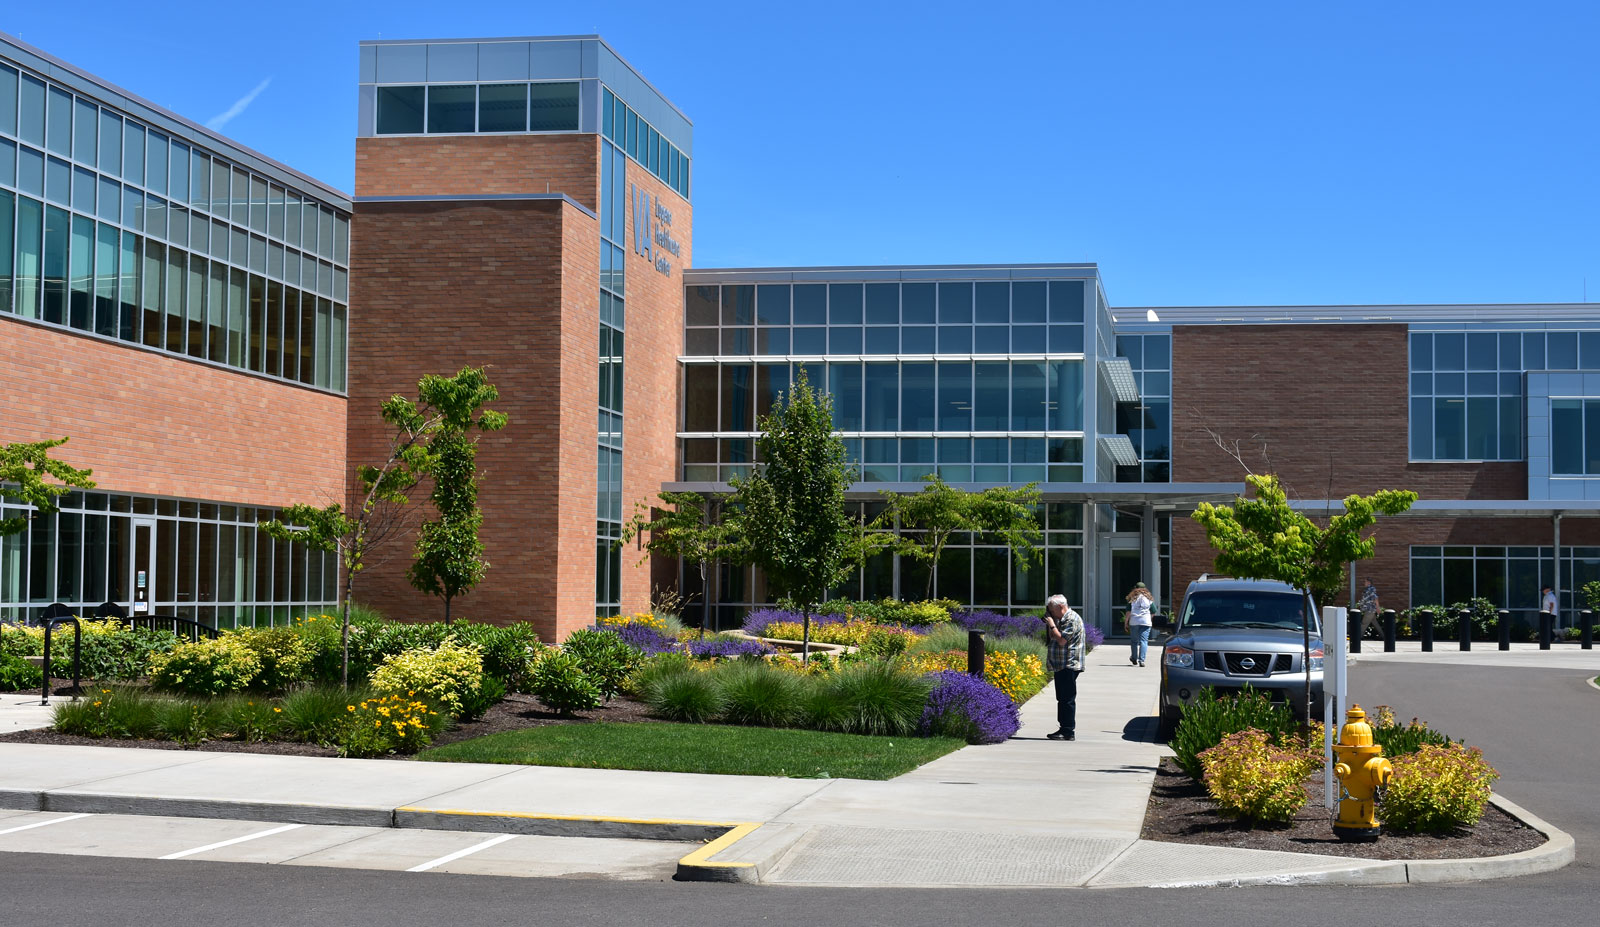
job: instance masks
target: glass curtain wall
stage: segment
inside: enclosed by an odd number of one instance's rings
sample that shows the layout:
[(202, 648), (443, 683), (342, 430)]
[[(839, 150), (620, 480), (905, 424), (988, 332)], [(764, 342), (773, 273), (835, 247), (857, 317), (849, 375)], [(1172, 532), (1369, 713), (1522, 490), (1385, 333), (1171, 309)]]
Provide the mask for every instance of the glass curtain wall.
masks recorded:
[[(330, 611), (337, 606), (337, 555), (313, 550), (302, 544), (277, 542), (259, 531), (256, 523), (278, 517), (275, 510), (204, 502), (90, 492), (72, 492), (61, 497), (57, 515), (31, 518), (27, 531), (0, 539), (0, 620), (38, 619), (47, 605), (58, 601), (84, 612), (110, 600), (129, 610), (143, 571), (151, 614), (175, 615), (222, 628), (286, 624), (292, 616)], [(29, 515), (31, 507), (0, 504), (0, 519)]]
[(327, 205), (83, 97), (78, 97), (27, 71), (0, 66), (0, 311), (336, 392), (345, 391), (349, 240), (349, 218)]
[(623, 378), (625, 305), (625, 260), (623, 248), (617, 243), (625, 239), (627, 155), (609, 140), (601, 141), (601, 199), (599, 368), (598, 375), (597, 523), (595, 608), (598, 615), (616, 614), (620, 607), (621, 550), (616, 543), (622, 532), (623, 408)]
[[(1410, 548), (1411, 606), (1448, 605), (1478, 597), (1489, 599), (1499, 608), (1536, 612), (1540, 605), (1540, 593), (1544, 585), (1554, 585), (1556, 560), (1551, 546), (1414, 546)], [(1600, 579), (1600, 547), (1562, 546), (1560, 596), (1563, 613), (1588, 607), (1580, 589), (1584, 584)]]
[(1167, 334), (1117, 335), (1117, 354), (1128, 360), (1139, 392), (1138, 403), (1118, 404), (1116, 410), (1117, 432), (1128, 437), (1141, 463), (1135, 466), (1118, 466), (1116, 474), (1117, 482), (1171, 482), (1172, 462), (1171, 335)]

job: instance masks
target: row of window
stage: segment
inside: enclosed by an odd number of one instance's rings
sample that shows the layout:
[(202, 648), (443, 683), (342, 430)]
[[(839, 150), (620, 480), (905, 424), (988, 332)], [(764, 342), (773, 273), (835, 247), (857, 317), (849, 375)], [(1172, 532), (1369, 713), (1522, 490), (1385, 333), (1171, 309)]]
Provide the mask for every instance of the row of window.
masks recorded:
[(1051, 323), (1083, 324), (1085, 282), (1080, 280), (1059, 281), (977, 281), (881, 283), (693, 285), (685, 286), (685, 321), (688, 326), (882, 325), (967, 324), (1025, 325)]
[[(141, 588), (153, 614), (177, 613), (226, 626), (257, 621), (257, 612), (270, 623), (273, 615), (293, 604), (330, 605), (337, 600), (337, 558), (299, 544), (276, 542), (256, 529), (256, 521), (276, 517), (272, 510), (185, 501), (93, 493), (71, 493), (62, 497), (60, 513), (31, 519), (25, 532), (0, 539), (0, 618), (16, 619), (53, 601), (87, 609), (109, 600), (130, 608)], [(30, 510), (8, 505), (0, 517), (16, 517)]]
[(1128, 361), (1141, 397), (1138, 403), (1119, 404), (1115, 406), (1116, 432), (1128, 437), (1140, 462), (1132, 466), (1118, 466), (1115, 474), (1117, 482), (1169, 482), (1171, 477), (1172, 436), (1171, 413), (1171, 336), (1167, 334), (1119, 335), (1116, 339), (1117, 354)]
[(682, 152), (609, 90), (604, 89), (602, 103), (602, 134), (630, 157), (686, 199), (690, 196), (690, 158)]
[(0, 191), (0, 309), (32, 319), (341, 392), (346, 384), (346, 309), (331, 299), (154, 241), (54, 206)]
[(1534, 332), (1411, 332), (1410, 337), (1410, 369), (1413, 373), (1431, 371), (1500, 371), (1516, 373), (1532, 370), (1600, 369), (1600, 331), (1538, 331)]
[(839, 431), (906, 432), (1082, 431), (1083, 423), (1083, 361), (1044, 361), (837, 362), (793, 365), (764, 363), (685, 364), (683, 432), (698, 433), (751, 431), (804, 368), (814, 389), (825, 390), (832, 398), (834, 427)]
[(1410, 455), (1412, 460), (1520, 460), (1523, 456), (1522, 420), (1523, 416), (1523, 400), (1519, 397), (1468, 397), (1464, 398), (1413, 398), (1410, 402)]
[(578, 82), (492, 83), (488, 84), (381, 86), (376, 89), (376, 135), (397, 135), (548, 132), (574, 132), (579, 130), (579, 86)]
[[(228, 223), (341, 266), (348, 263), (349, 217), (319, 202), (191, 146), (29, 74), (0, 65), (0, 134), (16, 137), (22, 145), (0, 138), (0, 182), (65, 205), (70, 201), (78, 210), (116, 222), (120, 202), (143, 194), (131, 193), (131, 187), (142, 188), (161, 208), (206, 213), (220, 223)], [(118, 196), (118, 180), (127, 185)], [(244, 264), (242, 251), (235, 262)]]
[(597, 474), (595, 614), (614, 614), (620, 609), (621, 551), (612, 542), (621, 536), (623, 448), (622, 422), (624, 383), (625, 262), (623, 249), (614, 242), (625, 237), (627, 159), (621, 149), (605, 139), (601, 143), (601, 200), (599, 370)]
[(1585, 584), (1600, 579), (1600, 547), (1561, 547), (1559, 584), (1555, 582), (1556, 559), (1552, 547), (1457, 546), (1413, 546), (1410, 552), (1412, 606), (1447, 605), (1482, 597), (1494, 603), (1497, 608), (1526, 611), (1538, 611), (1542, 588), (1554, 585), (1560, 589), (1562, 611), (1588, 607), (1580, 591)]
[(1084, 349), (1084, 326), (1077, 324), (1049, 325), (997, 325), (943, 324), (936, 326), (863, 326), (685, 329), (684, 355), (690, 357), (731, 356), (886, 356), (1042, 354), (1081, 354)]
[[(948, 482), (1026, 483), (1031, 482), (1082, 482), (1083, 438), (1075, 436), (1036, 436), (957, 438), (843, 438), (847, 461), (858, 468), (861, 482), (917, 482), (933, 474)], [(683, 480), (692, 481), (723, 481), (748, 475), (755, 460), (752, 438), (683, 438), (681, 452)]]

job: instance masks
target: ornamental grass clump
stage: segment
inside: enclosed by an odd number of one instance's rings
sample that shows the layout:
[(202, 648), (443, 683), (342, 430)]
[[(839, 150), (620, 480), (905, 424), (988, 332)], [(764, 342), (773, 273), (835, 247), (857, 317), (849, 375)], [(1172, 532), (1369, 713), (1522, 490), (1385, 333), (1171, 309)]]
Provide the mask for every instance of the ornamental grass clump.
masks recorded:
[(1413, 753), (1392, 758), (1394, 774), (1379, 806), (1379, 814), (1385, 826), (1394, 830), (1441, 834), (1450, 833), (1478, 822), (1490, 798), (1492, 782), (1499, 777), (1497, 771), (1486, 762), (1479, 748), (1452, 743), (1446, 745), (1424, 744)]
[(1174, 752), (1176, 761), (1193, 779), (1202, 780), (1205, 771), (1198, 755), (1221, 743), (1228, 735), (1252, 729), (1265, 733), (1274, 742), (1283, 742), (1298, 730), (1287, 703), (1274, 703), (1267, 694), (1252, 689), (1247, 685), (1236, 695), (1219, 697), (1211, 687), (1202, 688), (1196, 697), (1184, 710), (1181, 720), (1169, 745)]
[(810, 706), (818, 729), (857, 734), (903, 736), (916, 732), (932, 683), (925, 678), (909, 672), (892, 663), (854, 663), (841, 668), (837, 673), (819, 680), (816, 687), (828, 693)]
[(372, 674), (370, 681), (371, 687), (380, 694), (405, 694), (422, 698), (444, 710), (452, 717), (459, 717), (463, 712), (463, 700), (476, 694), (484, 682), (482, 652), (474, 645), (463, 645), (450, 638), (434, 649), (412, 649), (386, 658)]
[(722, 700), (721, 719), (729, 723), (773, 727), (786, 727), (797, 722), (803, 715), (803, 688), (808, 680), (773, 667), (765, 661), (737, 660), (718, 665), (711, 675)]
[(1303, 750), (1275, 746), (1264, 731), (1248, 729), (1224, 736), (1219, 744), (1198, 754), (1203, 770), (1202, 780), (1222, 815), (1248, 823), (1263, 822), (1285, 823), (1291, 821), (1308, 800), (1309, 794), (1304, 787), (1305, 780), (1319, 765), (1319, 758)]
[(947, 670), (934, 673), (927, 677), (932, 683), (918, 726), (918, 733), (927, 736), (950, 736), (960, 738), (971, 744), (999, 743), (1013, 736), (1020, 727), (1020, 720), (1016, 703), (994, 686), (967, 673)]
[(1384, 755), (1391, 758), (1417, 752), (1423, 745), (1447, 746), (1455, 741), (1415, 718), (1405, 725), (1397, 724), (1393, 709), (1386, 705), (1378, 705), (1368, 717), (1375, 743), (1383, 747)]
[(152, 685), (159, 689), (191, 695), (219, 695), (242, 690), (248, 686), (261, 670), (261, 662), (255, 652), (237, 635), (225, 635), (218, 638), (180, 644), (168, 653), (152, 655), (149, 670)]
[(287, 694), (281, 701), (283, 723), (290, 735), (299, 741), (327, 746), (336, 745), (342, 728), (346, 723), (347, 705), (366, 700), (371, 694), (365, 691), (350, 693), (336, 687), (313, 686), (297, 689)]
[(705, 723), (718, 718), (723, 712), (726, 704), (722, 689), (713, 675), (686, 669), (675, 673), (664, 674), (653, 682), (644, 694), (644, 700), (654, 713), (669, 720), (687, 723)]

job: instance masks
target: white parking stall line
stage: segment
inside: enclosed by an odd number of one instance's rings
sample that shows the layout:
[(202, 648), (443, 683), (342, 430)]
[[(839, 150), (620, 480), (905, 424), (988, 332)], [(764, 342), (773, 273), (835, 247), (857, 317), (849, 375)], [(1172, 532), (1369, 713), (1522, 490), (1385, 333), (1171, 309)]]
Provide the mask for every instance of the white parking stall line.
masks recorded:
[(293, 823), (262, 831), (181, 851), (158, 857), (162, 860), (174, 860), (257, 839), (303, 827), (305, 824)]
[(512, 839), (517, 835), (511, 834), (504, 834), (454, 852), (406, 870), (408, 872), (423, 872), (473, 854)]
[(41, 821), (0, 830), (0, 835), (4, 835), (73, 820), (89, 817), (90, 813), (77, 813), (62, 817)]

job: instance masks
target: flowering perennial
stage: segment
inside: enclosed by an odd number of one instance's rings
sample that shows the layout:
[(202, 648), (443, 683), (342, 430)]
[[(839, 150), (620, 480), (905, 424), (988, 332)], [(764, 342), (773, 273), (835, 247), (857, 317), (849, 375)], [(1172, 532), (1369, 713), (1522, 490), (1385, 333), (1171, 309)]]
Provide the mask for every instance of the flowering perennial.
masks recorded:
[(713, 639), (711, 640), (691, 640), (686, 644), (689, 655), (696, 659), (725, 659), (747, 657), (763, 657), (777, 653), (776, 649), (762, 641)]
[(1014, 735), (1021, 725), (1016, 704), (996, 687), (965, 673), (953, 671), (941, 671), (930, 674), (935, 686), (928, 695), (919, 726), (919, 732), (924, 735), (939, 735), (959, 737), (972, 744), (999, 743)]
[(1227, 735), (1218, 745), (1200, 753), (1199, 758), (1204, 770), (1202, 780), (1223, 815), (1249, 821), (1287, 822), (1293, 819), (1310, 797), (1303, 783), (1320, 762), (1318, 756), (1303, 749), (1286, 749), (1273, 744), (1265, 732), (1253, 728)]

